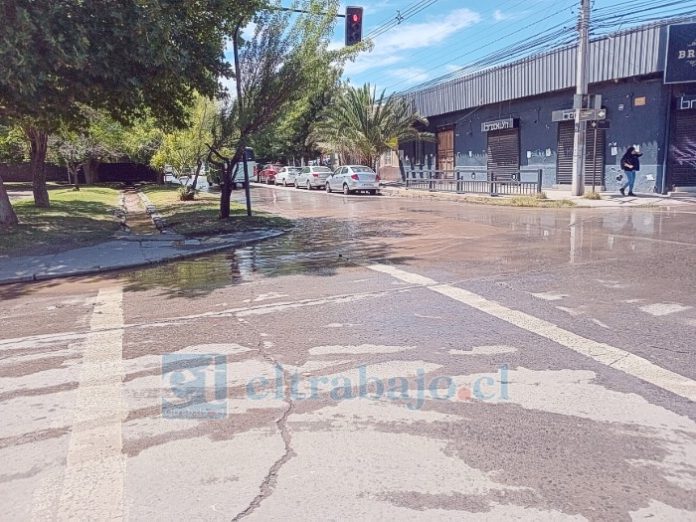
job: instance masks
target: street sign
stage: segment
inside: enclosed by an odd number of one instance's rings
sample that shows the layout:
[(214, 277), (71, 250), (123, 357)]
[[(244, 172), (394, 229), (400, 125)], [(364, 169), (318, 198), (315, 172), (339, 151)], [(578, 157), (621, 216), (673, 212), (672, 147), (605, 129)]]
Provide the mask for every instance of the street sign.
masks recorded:
[(610, 128), (610, 122), (607, 120), (595, 120), (588, 122), (588, 127), (592, 129), (606, 129)]
[[(585, 108), (580, 110), (580, 121), (585, 121), (602, 120), (606, 119), (607, 114), (606, 109), (599, 109)], [(567, 109), (563, 110), (552, 111), (552, 122), (575, 121), (575, 109)]]
[(580, 114), (579, 121), (585, 121), (602, 120), (606, 119), (606, 109), (580, 109)]
[(570, 121), (574, 121), (575, 117), (575, 109), (566, 109), (564, 110), (557, 110), (552, 112), (552, 121), (555, 122)]

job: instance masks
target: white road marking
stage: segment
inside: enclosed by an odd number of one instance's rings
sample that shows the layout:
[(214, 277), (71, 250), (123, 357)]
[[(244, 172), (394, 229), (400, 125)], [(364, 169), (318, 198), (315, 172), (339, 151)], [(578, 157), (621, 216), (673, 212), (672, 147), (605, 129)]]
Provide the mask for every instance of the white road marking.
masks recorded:
[(601, 327), (606, 329), (610, 329), (610, 327), (608, 325), (597, 319), (593, 318), (592, 321), (594, 323)]
[(686, 306), (676, 303), (656, 303), (648, 305), (640, 307), (640, 310), (644, 312), (657, 317), (669, 315), (689, 310), (693, 307), (689, 306)]
[(563, 294), (552, 292), (548, 292), (544, 293), (532, 293), (531, 296), (548, 301), (555, 301), (565, 299), (563, 298), (568, 297), (567, 294)]
[(388, 346), (364, 344), (357, 346), (342, 346), (338, 345), (330, 346), (320, 346), (311, 348), (308, 352), (312, 355), (352, 354), (381, 354), (398, 353), (404, 351), (416, 349), (414, 346)]
[(492, 345), (490, 346), (480, 346), (474, 347), (470, 350), (465, 350), (451, 349), (448, 353), (452, 355), (492, 355), (514, 353), (518, 351), (515, 347), (504, 345)]
[(123, 366), (122, 361), (123, 337), (123, 292), (121, 287), (103, 289), (99, 291), (90, 321), (90, 330), (82, 344), (83, 355), (73, 423), (68, 451), (62, 494), (58, 508), (58, 520), (103, 520), (123, 518), (124, 514), (123, 506), (125, 458), (122, 452), (122, 423), (124, 411), (122, 393)]
[(389, 265), (376, 264), (366, 267), (374, 271), (383, 273), (412, 284), (418, 284), (442, 295), (446, 296), (511, 324), (557, 343), (600, 363), (618, 370), (692, 401), (696, 401), (696, 382), (688, 378), (660, 367), (641, 357), (621, 349), (586, 338), (561, 328), (549, 322), (520, 311), (511, 309), (469, 291), (446, 284), (441, 284), (432, 279), (405, 271)]

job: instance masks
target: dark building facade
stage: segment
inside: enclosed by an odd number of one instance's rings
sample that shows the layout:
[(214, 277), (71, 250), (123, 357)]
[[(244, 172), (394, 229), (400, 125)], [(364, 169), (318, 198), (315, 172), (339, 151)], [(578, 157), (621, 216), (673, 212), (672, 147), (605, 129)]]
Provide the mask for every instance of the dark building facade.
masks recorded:
[[(521, 178), (537, 175), (524, 170), (543, 170), (543, 186), (562, 188), (571, 184), (574, 126), (573, 111), (575, 48), (566, 48), (493, 69), (443, 81), (405, 93), (420, 113), (429, 118), (429, 131), (437, 133), (438, 143), (404, 143), (399, 147), (407, 169), (458, 170), (470, 168), (472, 179), (483, 179), (491, 173), (502, 179), (522, 170)], [(590, 48), (590, 99), (605, 117), (588, 126), (585, 161), (585, 184), (614, 190), (620, 170), (620, 159), (628, 146), (637, 146), (643, 154), (636, 190), (664, 193), (679, 187), (696, 187), (696, 58), (689, 65), (690, 45), (696, 55), (696, 23), (679, 25), (680, 32), (693, 35), (686, 43), (668, 46), (669, 24), (665, 23), (640, 28), (593, 41)], [(682, 67), (677, 83), (665, 83), (665, 64), (674, 56)]]

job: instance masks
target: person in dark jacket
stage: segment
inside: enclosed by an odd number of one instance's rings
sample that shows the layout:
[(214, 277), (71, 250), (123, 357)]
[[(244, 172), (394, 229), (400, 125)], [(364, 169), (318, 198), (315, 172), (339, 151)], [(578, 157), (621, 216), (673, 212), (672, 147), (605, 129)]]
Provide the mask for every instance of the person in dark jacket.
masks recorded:
[(625, 189), (628, 188), (628, 196), (634, 196), (633, 189), (635, 184), (636, 174), (640, 169), (640, 162), (639, 158), (643, 155), (639, 152), (633, 146), (629, 146), (621, 160), (621, 167), (626, 176), (626, 182), (620, 189), (620, 194), (625, 195)]

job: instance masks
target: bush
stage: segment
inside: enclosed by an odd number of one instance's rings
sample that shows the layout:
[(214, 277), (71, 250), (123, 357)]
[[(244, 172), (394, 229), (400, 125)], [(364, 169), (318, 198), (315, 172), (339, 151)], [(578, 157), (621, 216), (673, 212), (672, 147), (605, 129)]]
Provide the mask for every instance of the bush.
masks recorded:
[(181, 201), (193, 201), (195, 198), (196, 192), (197, 191), (188, 186), (183, 186), (178, 189), (179, 199)]
[(597, 192), (593, 191), (591, 192), (585, 193), (584, 198), (590, 200), (602, 200), (601, 195)]

